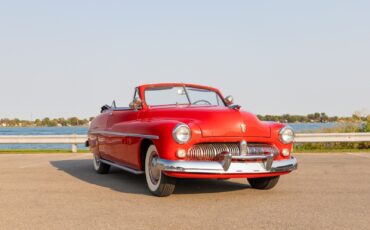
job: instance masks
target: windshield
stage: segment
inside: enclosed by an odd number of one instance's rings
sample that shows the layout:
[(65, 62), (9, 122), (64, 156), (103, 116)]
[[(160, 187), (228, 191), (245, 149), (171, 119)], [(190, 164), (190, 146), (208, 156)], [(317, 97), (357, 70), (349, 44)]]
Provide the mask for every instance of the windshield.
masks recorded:
[(200, 88), (188, 87), (159, 87), (155, 88), (145, 89), (145, 100), (148, 106), (173, 105), (187, 105), (220, 106), (225, 106), (224, 102), (218, 94), (214, 91), (209, 90)]

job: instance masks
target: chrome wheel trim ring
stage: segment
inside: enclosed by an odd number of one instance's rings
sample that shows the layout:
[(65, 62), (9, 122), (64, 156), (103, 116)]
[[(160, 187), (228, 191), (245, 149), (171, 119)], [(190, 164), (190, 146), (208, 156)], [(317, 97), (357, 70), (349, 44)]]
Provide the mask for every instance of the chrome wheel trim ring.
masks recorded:
[(94, 168), (95, 170), (99, 170), (101, 162), (100, 161), (98, 156), (94, 153), (93, 156), (93, 160)]
[(157, 152), (154, 151), (150, 153), (149, 164), (149, 172), (150, 178), (153, 184), (157, 184), (160, 178), (160, 174), (161, 172), (156, 165), (157, 164), (158, 156)]
[(155, 191), (159, 188), (162, 175), (161, 171), (159, 170), (153, 165), (158, 157), (158, 153), (156, 148), (153, 144), (148, 148), (145, 161), (145, 172), (147, 184), (150, 190), (154, 192)]

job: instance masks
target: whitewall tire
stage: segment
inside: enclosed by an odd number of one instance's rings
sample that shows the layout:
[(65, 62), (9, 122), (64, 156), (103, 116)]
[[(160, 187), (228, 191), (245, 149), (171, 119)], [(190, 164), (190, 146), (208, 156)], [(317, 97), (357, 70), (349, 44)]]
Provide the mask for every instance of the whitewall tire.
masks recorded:
[(157, 160), (159, 159), (159, 155), (155, 146), (156, 145), (150, 145), (147, 151), (145, 159), (145, 174), (148, 188), (151, 193), (157, 196), (164, 197), (164, 196), (168, 196), (172, 194), (175, 188), (176, 180), (175, 178), (169, 177), (163, 174), (157, 164)]
[(94, 169), (97, 173), (101, 174), (105, 174), (109, 173), (110, 167), (111, 166), (100, 161), (100, 157), (98, 156), (96, 155), (98, 154), (93, 153), (93, 163)]

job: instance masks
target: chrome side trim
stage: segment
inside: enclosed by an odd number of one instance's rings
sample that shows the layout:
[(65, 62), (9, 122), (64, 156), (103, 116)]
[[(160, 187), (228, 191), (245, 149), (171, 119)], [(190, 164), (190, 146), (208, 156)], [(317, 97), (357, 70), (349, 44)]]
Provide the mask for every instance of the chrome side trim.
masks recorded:
[(292, 157), (287, 160), (273, 161), (270, 169), (267, 169), (264, 162), (232, 162), (226, 171), (223, 166), (223, 162), (211, 161), (172, 161), (161, 159), (158, 160), (158, 164), (162, 171), (169, 172), (195, 173), (214, 174), (245, 174), (256, 173), (254, 174), (262, 173), (285, 172), (289, 172), (297, 169), (298, 163), (296, 158)]
[(137, 137), (142, 138), (155, 139), (159, 139), (159, 136), (153, 135), (140, 134), (128, 133), (119, 132), (109, 131), (94, 131), (89, 133), (89, 134), (98, 135), (98, 134), (112, 136), (129, 137)]
[(125, 166), (114, 163), (113, 162), (102, 159), (98, 160), (106, 164), (119, 168), (123, 170), (137, 175), (144, 174), (144, 171), (139, 171)]

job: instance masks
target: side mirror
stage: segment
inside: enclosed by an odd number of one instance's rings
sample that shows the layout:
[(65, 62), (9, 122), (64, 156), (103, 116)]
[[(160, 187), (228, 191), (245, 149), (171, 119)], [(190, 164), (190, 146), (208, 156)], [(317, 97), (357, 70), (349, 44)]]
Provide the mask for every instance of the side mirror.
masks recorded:
[(134, 102), (131, 102), (129, 106), (130, 106), (131, 109), (138, 110), (142, 109), (142, 102), (140, 98), (136, 97), (133, 101)]
[(233, 96), (230, 95), (225, 98), (226, 103), (228, 106), (233, 104), (234, 103), (234, 99)]

